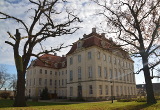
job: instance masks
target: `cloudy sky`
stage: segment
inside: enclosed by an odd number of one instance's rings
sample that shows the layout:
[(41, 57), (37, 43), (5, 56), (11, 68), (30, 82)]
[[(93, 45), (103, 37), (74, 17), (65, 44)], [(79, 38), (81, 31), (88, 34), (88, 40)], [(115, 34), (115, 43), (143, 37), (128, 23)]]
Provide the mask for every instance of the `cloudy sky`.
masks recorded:
[[(100, 24), (103, 19), (101, 16), (97, 16), (96, 17), (95, 12), (99, 10), (100, 8), (95, 5), (95, 4), (90, 1), (92, 0), (68, 0), (70, 1), (68, 5), (69, 7), (73, 9), (78, 16), (84, 22), (80, 23), (74, 25), (81, 27), (77, 32), (71, 35), (67, 35), (55, 38), (50, 39), (43, 42), (44, 48), (55, 47), (56, 47), (61, 44), (64, 43), (64, 45), (69, 45), (78, 40), (78, 39), (83, 37), (83, 34), (89, 34), (91, 31), (93, 27), (97, 27), (97, 28), (101, 26)], [(4, 43), (6, 41), (11, 41), (7, 33), (7, 31), (14, 35), (15, 33), (15, 29), (22, 27), (21, 26), (21, 25), (10, 19), (11, 20), (0, 20), (0, 65), (5, 65), (7, 68), (9, 73), (16, 73), (15, 67), (14, 65), (13, 52), (12, 47)], [(4, 12), (11, 15), (23, 20), (27, 23), (29, 24), (31, 20), (31, 19), (29, 16), (33, 13), (27, 10), (32, 9), (30, 8), (35, 7), (27, 1), (29, 0), (0, 0), (0, 11)], [(139, 84), (144, 82), (143, 74), (141, 73), (140, 75), (136, 75), (136, 83)], [(68, 52), (70, 48), (65, 48), (67, 49), (62, 49), (61, 52), (58, 52), (58, 55), (62, 55), (67, 53)], [(38, 47), (33, 51), (40, 51), (40, 48)], [(153, 82), (159, 82), (156, 78)], [(98, 30), (96, 30), (100, 33), (102, 31)], [(135, 64), (135, 67), (137, 67), (137, 64)]]

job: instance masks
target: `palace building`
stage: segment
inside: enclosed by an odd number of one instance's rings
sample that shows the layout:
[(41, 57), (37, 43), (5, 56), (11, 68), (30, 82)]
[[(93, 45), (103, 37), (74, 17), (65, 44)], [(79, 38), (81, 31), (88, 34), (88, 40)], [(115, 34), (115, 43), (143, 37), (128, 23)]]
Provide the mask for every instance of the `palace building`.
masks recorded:
[(38, 59), (34, 60), (28, 68), (26, 75), (26, 96), (33, 97), (39, 97), (43, 89), (47, 87), (50, 94), (52, 94), (53, 98), (57, 97), (58, 98), (62, 98), (73, 99), (82, 98), (85, 100), (109, 100), (113, 96), (116, 98), (128, 98), (136, 96), (136, 88), (134, 72), (134, 63), (127, 52), (125, 51), (112, 40), (111, 38), (107, 39), (104, 33), (100, 34), (96, 33), (96, 28), (92, 28), (92, 32), (88, 35), (84, 34), (83, 38), (74, 43), (73, 44), (69, 52), (64, 56), (58, 56), (55, 54), (53, 55), (49, 54), (45, 54), (40, 57), (42, 61)]

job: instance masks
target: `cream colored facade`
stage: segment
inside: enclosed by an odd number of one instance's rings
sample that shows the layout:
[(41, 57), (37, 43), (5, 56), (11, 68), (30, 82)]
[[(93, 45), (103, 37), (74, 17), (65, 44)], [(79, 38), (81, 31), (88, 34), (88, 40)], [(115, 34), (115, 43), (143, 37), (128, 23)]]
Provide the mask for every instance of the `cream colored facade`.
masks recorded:
[[(66, 59), (67, 57), (67, 64), (66, 68), (56, 69), (43, 67), (35, 66), (34, 67), (30, 66), (27, 72), (26, 81), (26, 96), (30, 96), (32, 97), (39, 96), (39, 94), (43, 89), (46, 85), (47, 86), (50, 93), (57, 93), (58, 97), (65, 97), (69, 99), (84, 98), (82, 99), (89, 100), (110, 100), (112, 95), (116, 98), (123, 98), (132, 97), (136, 96), (136, 90), (135, 77), (133, 73), (134, 71), (134, 63), (129, 57), (128, 53), (125, 52), (125, 57), (123, 56), (124, 52), (121, 52), (124, 50), (118, 49), (112, 49), (111, 51), (103, 48), (99, 46), (93, 45), (86, 48), (85, 46), (83, 47), (86, 41), (85, 40), (89, 39), (92, 37), (99, 37), (97, 36), (92, 36), (92, 35), (87, 38), (87, 36), (73, 44), (78, 46), (77, 47), (72, 53), (67, 54)], [(42, 82), (41, 86), (39, 83), (40, 77), (41, 78)], [(99, 40), (103, 40), (105, 38), (98, 38)], [(45, 74), (45, 70), (47, 70), (47, 74)], [(47, 80), (47, 85), (45, 82), (46, 78)], [(40, 73), (41, 68), (42, 69), (42, 73)], [(50, 79), (52, 82), (52, 84), (50, 84)], [(52, 71), (52, 74), (49, 73)], [(94, 33), (96, 32), (91, 32)]]
[[(74, 54), (67, 56), (67, 69), (69, 74), (69, 71), (73, 71), (73, 80), (70, 80), (70, 75), (67, 75), (68, 82), (67, 85), (67, 93), (67, 97), (74, 98), (78, 97), (78, 86), (82, 86), (82, 97), (86, 99), (86, 100), (93, 99), (110, 99), (111, 97), (112, 96), (125, 98), (123, 97), (133, 97), (136, 95), (136, 91), (135, 78), (133, 72), (133, 61), (123, 59), (123, 58), (112, 53), (110, 53), (98, 47), (94, 46), (95, 47), (88, 48), (83, 50), (83, 49), (79, 51), (77, 50)], [(81, 68), (81, 77), (79, 80), (78, 77), (78, 68)], [(78, 62), (78, 55), (81, 55), (81, 62)], [(72, 64), (70, 64), (70, 58), (74, 59)], [(88, 55), (90, 53), (91, 53), (91, 57), (90, 59)], [(92, 70), (89, 70), (89, 68), (92, 68)], [(112, 71), (112, 75), (111, 77), (111, 73)]]
[[(31, 66), (28, 70), (27, 72), (26, 79), (26, 96), (32, 97), (36, 97), (41, 95), (40, 94), (45, 87), (49, 88), (48, 89), (48, 92), (52, 94), (56, 92), (59, 97), (66, 97), (67, 93), (66, 89), (67, 85), (67, 79), (66, 68), (60, 69), (61, 70), (55, 69), (44, 67), (34, 66), (36, 67)], [(47, 74), (46, 72), (47, 70)], [(43, 72), (40, 72), (41, 71)]]

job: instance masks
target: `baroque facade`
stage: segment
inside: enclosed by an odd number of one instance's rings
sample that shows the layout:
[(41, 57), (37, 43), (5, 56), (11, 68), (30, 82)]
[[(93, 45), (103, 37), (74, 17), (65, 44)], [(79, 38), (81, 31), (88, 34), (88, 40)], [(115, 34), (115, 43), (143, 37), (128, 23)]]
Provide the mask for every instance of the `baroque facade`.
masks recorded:
[(69, 52), (64, 56), (60, 57), (55, 54), (53, 55), (49, 54), (45, 54), (40, 57), (42, 61), (37, 59), (32, 62), (27, 71), (26, 78), (26, 96), (35, 97), (39, 96), (45, 86), (48, 88), (50, 94), (53, 94), (60, 98), (66, 98), (71, 99), (82, 98), (85, 100), (109, 100), (113, 96), (116, 98), (121, 98), (132, 97), (136, 96), (136, 90), (135, 77), (133, 73), (134, 71), (134, 61), (130, 58), (129, 54), (113, 42), (112, 38), (107, 39), (103, 33), (101, 35), (97, 33), (95, 28), (93, 28), (91, 33), (87, 35), (83, 34), (83, 38), (74, 43)]

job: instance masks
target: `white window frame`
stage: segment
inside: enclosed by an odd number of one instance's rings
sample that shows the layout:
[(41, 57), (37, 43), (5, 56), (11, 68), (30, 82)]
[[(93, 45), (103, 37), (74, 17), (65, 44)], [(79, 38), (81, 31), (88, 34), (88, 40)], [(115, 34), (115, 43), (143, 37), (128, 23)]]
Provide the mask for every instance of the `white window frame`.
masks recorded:
[(87, 77), (92, 78), (92, 66), (89, 66), (88, 69), (88, 74), (89, 76)]
[(102, 77), (101, 66), (98, 66), (98, 77)]

